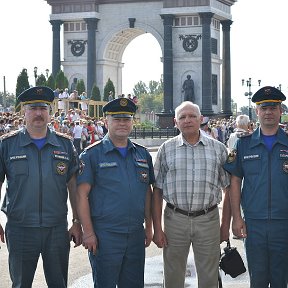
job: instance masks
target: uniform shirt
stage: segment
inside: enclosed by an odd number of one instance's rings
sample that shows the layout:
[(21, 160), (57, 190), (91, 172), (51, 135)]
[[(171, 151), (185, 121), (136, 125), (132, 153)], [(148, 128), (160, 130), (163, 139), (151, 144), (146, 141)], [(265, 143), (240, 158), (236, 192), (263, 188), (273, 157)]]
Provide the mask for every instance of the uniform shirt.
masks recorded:
[(75, 149), (70, 139), (59, 133), (52, 132), (47, 128), (47, 138), (46, 143), (40, 151), (33, 142), (25, 128), (0, 137), (0, 180), (3, 184), (6, 176), (7, 180), (7, 187), (5, 196), (2, 207), (2, 211), (6, 213), (8, 222), (24, 227), (50, 227), (67, 222), (67, 183), (73, 174), (78, 171), (79, 163)]
[(216, 204), (221, 202), (222, 196), (221, 188), (227, 187), (230, 183), (228, 173), (222, 168), (227, 158), (227, 150), (224, 144), (212, 138), (206, 136), (201, 131), (199, 142), (192, 146), (185, 140), (181, 134), (163, 143), (158, 150), (154, 167), (155, 177), (155, 186), (163, 190), (163, 198), (168, 202), (185, 211), (196, 211), (206, 209)]
[(236, 142), (236, 150), (229, 155), (227, 162), (224, 167), (227, 171), (243, 180), (241, 199), (241, 205), (246, 218), (257, 219), (288, 219), (288, 137), (280, 127), (277, 133), (275, 142), (271, 152), (266, 148), (261, 136), (261, 129), (257, 128), (252, 134), (241, 138)]
[(88, 183), (92, 186), (89, 196), (89, 200), (91, 215), (96, 229), (104, 229), (107, 231), (126, 233), (133, 232), (143, 226), (144, 216), (145, 199), (148, 186), (154, 182), (154, 175), (151, 155), (145, 148), (128, 140), (128, 149), (127, 156), (124, 158), (113, 144), (107, 134), (103, 140), (85, 149), (80, 156), (80, 163), (82, 168), (77, 179), (77, 184)]

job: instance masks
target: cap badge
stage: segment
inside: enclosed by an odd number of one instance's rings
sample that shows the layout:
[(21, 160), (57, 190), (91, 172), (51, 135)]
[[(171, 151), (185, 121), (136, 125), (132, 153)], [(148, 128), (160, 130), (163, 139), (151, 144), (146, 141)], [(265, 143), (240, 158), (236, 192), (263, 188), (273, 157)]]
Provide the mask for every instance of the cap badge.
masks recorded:
[(272, 89), (268, 88), (264, 90), (265, 95), (270, 95), (271, 94), (271, 90)]
[(125, 98), (124, 98), (120, 100), (120, 106), (124, 107), (128, 105), (128, 100)]

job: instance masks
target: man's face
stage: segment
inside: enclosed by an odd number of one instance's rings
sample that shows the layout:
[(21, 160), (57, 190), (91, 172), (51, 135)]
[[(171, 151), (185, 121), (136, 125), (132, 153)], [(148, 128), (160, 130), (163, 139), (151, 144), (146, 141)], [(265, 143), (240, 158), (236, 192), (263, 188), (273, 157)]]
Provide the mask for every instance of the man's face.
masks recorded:
[(127, 138), (130, 134), (132, 130), (133, 126), (133, 118), (115, 118), (110, 115), (108, 115), (106, 120), (107, 128), (108, 126), (109, 135), (112, 137), (123, 138)]
[(27, 128), (38, 129), (43, 128), (41, 129), (46, 129), (47, 125), (48, 124), (50, 120), (49, 109), (51, 107), (47, 106), (43, 107), (42, 106), (38, 107), (28, 106), (30, 105), (25, 105), (25, 114), (26, 124)]
[(256, 109), (256, 113), (259, 119), (259, 121), (262, 127), (266, 127), (269, 128), (274, 127), (278, 127), (280, 118), (282, 113), (282, 109), (280, 105), (275, 105), (277, 106), (257, 106)]
[(199, 114), (195, 107), (188, 105), (186, 105), (181, 109), (175, 119), (175, 123), (177, 127), (182, 133), (185, 136), (189, 136), (197, 133), (198, 135), (200, 126), (203, 116)]

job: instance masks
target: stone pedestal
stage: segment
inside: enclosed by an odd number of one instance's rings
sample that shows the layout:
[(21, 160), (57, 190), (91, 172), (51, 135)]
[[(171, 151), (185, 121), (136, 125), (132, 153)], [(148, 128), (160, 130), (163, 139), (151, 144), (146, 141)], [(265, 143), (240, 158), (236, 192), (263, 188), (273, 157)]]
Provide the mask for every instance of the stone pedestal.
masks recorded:
[(156, 114), (159, 118), (159, 124), (160, 128), (173, 128), (174, 126), (174, 114), (172, 113), (166, 113), (160, 112), (162, 113), (156, 113)]

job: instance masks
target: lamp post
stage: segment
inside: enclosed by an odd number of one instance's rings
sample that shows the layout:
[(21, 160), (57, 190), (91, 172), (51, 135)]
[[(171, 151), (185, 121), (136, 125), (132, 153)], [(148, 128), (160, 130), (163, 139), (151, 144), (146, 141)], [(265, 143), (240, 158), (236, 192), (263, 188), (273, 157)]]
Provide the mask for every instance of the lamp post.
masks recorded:
[[(247, 97), (248, 95), (249, 105), (248, 107), (249, 111), (249, 118), (251, 122), (252, 118), (252, 112), (251, 101), (251, 97), (253, 93), (251, 92), (252, 80), (251, 78), (247, 78), (249, 79), (245, 81), (246, 80), (242, 79), (242, 85), (243, 87), (246, 81), (246, 85), (248, 88), (248, 92), (246, 92), (243, 94)], [(258, 86), (260, 86), (261, 82), (261, 80), (258, 80)]]
[(35, 83), (35, 87), (36, 85), (37, 75), (38, 77), (37, 72), (38, 69), (35, 65), (34, 69), (34, 73)]
[(48, 80), (49, 71), (48, 67), (45, 71), (46, 73), (46, 77)]

